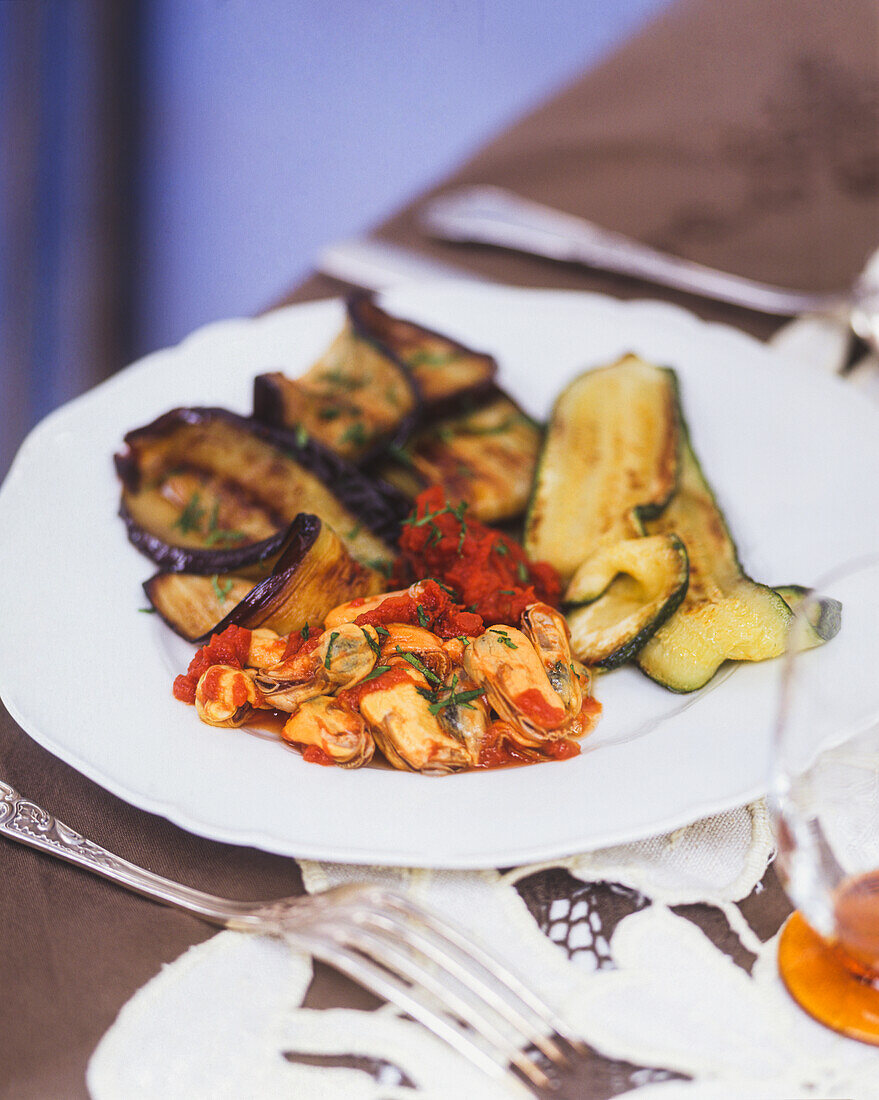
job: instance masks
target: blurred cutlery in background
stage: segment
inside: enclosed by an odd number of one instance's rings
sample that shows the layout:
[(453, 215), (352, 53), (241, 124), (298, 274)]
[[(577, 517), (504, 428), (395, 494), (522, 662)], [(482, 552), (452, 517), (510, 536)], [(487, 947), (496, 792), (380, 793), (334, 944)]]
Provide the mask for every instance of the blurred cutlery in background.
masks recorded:
[(316, 271), (367, 290), (379, 290), (402, 284), (435, 279), (450, 279), (483, 282), (487, 280), (469, 271), (376, 239), (360, 238), (340, 241), (326, 246), (318, 255), (315, 265)]
[(566, 262), (580, 263), (589, 267), (629, 276), (703, 297), (778, 316), (817, 315), (849, 328), (875, 350), (879, 350), (879, 251), (874, 252), (850, 290), (836, 293), (811, 293), (779, 287), (723, 272), (665, 253), (579, 218), (522, 198), (501, 188), (484, 186), (459, 189), (427, 201), (420, 213), (421, 226), (435, 238), (451, 241), (488, 244)]
[[(320, 252), (315, 262), (315, 270), (336, 279), (364, 289), (377, 291), (413, 282), (448, 279), (487, 283), (491, 281), (464, 268), (444, 263), (408, 249), (376, 239), (353, 238), (330, 244)], [(846, 378), (879, 401), (879, 362), (875, 355), (867, 355), (846, 370), (850, 353), (852, 333), (847, 323), (822, 316), (806, 315), (794, 319), (781, 327), (767, 342), (784, 355), (830, 373), (845, 373)]]

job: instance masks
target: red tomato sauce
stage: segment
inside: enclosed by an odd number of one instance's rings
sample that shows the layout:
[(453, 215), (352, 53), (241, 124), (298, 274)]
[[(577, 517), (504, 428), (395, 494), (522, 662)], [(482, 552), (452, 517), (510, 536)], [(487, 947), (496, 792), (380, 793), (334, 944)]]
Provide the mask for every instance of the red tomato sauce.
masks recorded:
[(539, 750), (526, 748), (501, 735), (495, 742), (485, 744), (482, 748), (477, 768), (482, 769), (491, 769), (532, 764), (549, 760), (566, 760), (579, 755), (581, 751), (580, 745), (575, 741), (566, 738), (548, 742)]
[(303, 759), (307, 762), (324, 766), (335, 766), (335, 761), (319, 747), (314, 745), (299, 745), (301, 750)]
[(173, 686), (173, 696), (184, 703), (194, 704), (197, 685), (202, 674), (213, 665), (224, 665), (242, 669), (246, 663), (251, 641), (251, 630), (231, 625), (220, 634), (212, 635), (208, 643), (200, 648), (191, 661), (186, 674), (177, 676)]
[(554, 707), (548, 703), (542, 693), (536, 688), (529, 688), (514, 698), (513, 703), (518, 711), (546, 729), (553, 729), (565, 722), (567, 715), (562, 707)]
[(561, 594), (561, 581), (556, 570), (549, 564), (530, 562), (521, 547), (510, 538), (466, 516), (466, 505), (450, 506), (440, 486), (433, 486), (416, 497), (415, 514), (405, 521), (399, 543), (401, 553), (395, 568), (394, 580), (402, 587), (424, 577), (435, 577), (454, 590), (462, 605), (481, 617), (485, 624), (517, 623), (525, 606), (541, 601), (557, 607)]
[(359, 707), (361, 700), (367, 695), (377, 690), (383, 690), (407, 682), (412, 682), (412, 671), (409, 665), (394, 665), (385, 672), (371, 679), (363, 681), (352, 687), (339, 692), (337, 698), (342, 702), (356, 711)]
[(316, 627), (304, 632), (300, 631), (294, 632), (288, 635), (286, 647), (282, 659), (282, 661), (299, 654), (311, 652), (319, 645), (322, 628)]
[(407, 593), (389, 597), (372, 610), (362, 613), (354, 621), (359, 626), (372, 625), (405, 624), (423, 627), (440, 637), (447, 638), (464, 635), (475, 636), (484, 632), (483, 620), (479, 615), (464, 610), (464, 605), (454, 602), (447, 592), (434, 580), (429, 579), (420, 583), (417, 597)]

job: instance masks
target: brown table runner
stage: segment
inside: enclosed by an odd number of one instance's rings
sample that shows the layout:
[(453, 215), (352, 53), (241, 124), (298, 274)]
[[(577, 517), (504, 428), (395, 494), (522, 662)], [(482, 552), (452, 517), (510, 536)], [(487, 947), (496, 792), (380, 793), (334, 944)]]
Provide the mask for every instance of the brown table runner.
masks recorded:
[[(849, 283), (879, 239), (879, 11), (872, 0), (777, 0), (769, 5), (760, 0), (692, 0), (678, 5), (613, 57), (496, 139), (437, 190), (466, 183), (495, 183), (688, 257), (745, 275), (809, 289), (834, 289)], [(84, 1069), (90, 1053), (125, 1001), (165, 963), (213, 933), (208, 926), (10, 842), (0, 842), (0, 1096), (37, 1099), (85, 1097)], [(0, 707), (0, 776), (78, 830), (138, 864), (205, 890), (237, 897), (278, 897), (302, 889), (295, 861), (201, 839), (121, 802), (40, 749)], [(414, 224), (415, 203), (381, 227), (378, 235), (511, 284), (597, 290), (624, 297), (649, 296), (680, 302), (706, 318), (723, 320), (765, 337), (778, 322), (663, 292), (634, 282), (474, 246), (465, 248), (426, 242)], [(583, 1065), (575, 1096), (599, 1100), (633, 1087), (637, 1067), (596, 1056)], [(537, 921), (545, 925), (551, 901), (584, 887), (558, 868), (525, 879), (520, 889)], [(375, 999), (320, 965), (306, 1004), (372, 1007)], [(787, 907), (770, 873), (764, 890), (741, 905), (762, 937), (773, 935)], [(748, 962), (716, 910), (696, 905), (686, 914), (745, 967)], [(285, 299), (302, 301), (340, 292), (341, 284), (314, 276)], [(600, 902), (605, 922), (632, 909), (638, 899), (608, 890)]]

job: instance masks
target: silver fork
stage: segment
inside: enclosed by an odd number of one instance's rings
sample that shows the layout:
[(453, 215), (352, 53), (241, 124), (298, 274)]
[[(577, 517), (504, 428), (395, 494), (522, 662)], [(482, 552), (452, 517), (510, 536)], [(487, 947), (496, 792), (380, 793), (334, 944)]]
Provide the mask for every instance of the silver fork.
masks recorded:
[(315, 895), (255, 903), (225, 899), (187, 887), (135, 865), (87, 839), (0, 780), (0, 834), (75, 864), (154, 900), (189, 911), (207, 921), (230, 929), (281, 936), (292, 946), (322, 960), (409, 1014), (488, 1074), (499, 1078), (517, 1069), (525, 1079), (542, 1090), (556, 1085), (538, 1061), (540, 1054), (557, 1069), (570, 1065), (566, 1048), (582, 1055), (588, 1050), (562, 1019), (498, 959), (446, 922), (405, 897), (370, 884), (346, 885)]

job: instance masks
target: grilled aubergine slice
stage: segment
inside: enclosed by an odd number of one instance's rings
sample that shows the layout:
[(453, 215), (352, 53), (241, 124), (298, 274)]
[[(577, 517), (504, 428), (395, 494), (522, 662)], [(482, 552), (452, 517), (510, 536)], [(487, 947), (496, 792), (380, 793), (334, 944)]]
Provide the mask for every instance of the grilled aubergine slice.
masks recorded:
[(499, 389), (494, 389), (477, 405), (432, 421), (421, 427), (404, 447), (395, 449), (375, 467), (378, 476), (413, 498), (427, 486), (441, 484), (450, 500), (466, 502), (473, 516), (484, 523), (500, 522), (513, 519), (524, 511), (528, 501), (542, 439), (542, 429)]
[(356, 598), (374, 595), (385, 589), (385, 579), (382, 574), (355, 561), (343, 542), (327, 524), (314, 515), (299, 514), (285, 531), (280, 554), (270, 575), (257, 582), (243, 577), (160, 572), (145, 582), (144, 589), (152, 606), (173, 630), (188, 641), (198, 643), (231, 625), (254, 629), (264, 626), (283, 636), (308, 626), (318, 629), (331, 608)]
[(277, 371), (260, 375), (254, 379), (253, 414), (255, 419), (317, 440), (348, 461), (360, 463), (391, 445), (402, 445), (413, 429), (420, 406), (418, 387), (410, 371), (381, 343), (358, 329), (349, 316), (342, 331), (307, 372), (294, 380)]
[(266, 573), (279, 552), (286, 528), (301, 511), (320, 515), (337, 533), (356, 560), (385, 567), (393, 558), (391, 547), (410, 504), (398, 491), (367, 479), (349, 464), (313, 441), (299, 441), (221, 408), (184, 408), (171, 411), (150, 424), (125, 435), (126, 450), (114, 460), (122, 485), (121, 511), (131, 541), (164, 569), (204, 574)]
[(497, 363), (491, 355), (474, 350), (455, 340), (412, 321), (393, 316), (381, 308), (370, 294), (358, 294), (350, 298), (347, 304), (349, 323), (361, 338), (374, 342), (410, 371), (420, 394), (424, 415), (434, 418), (459, 409), (461, 399), (465, 397), (475, 400), (491, 391), (497, 371)]
[(347, 299), (345, 327), (307, 373), (295, 379), (276, 371), (259, 376), (254, 381), (254, 419), (282, 428), (311, 436), (350, 461), (361, 465), (388, 449), (401, 448), (418, 424), (459, 409), (462, 398), (479, 399), (489, 393), (497, 367), (494, 359), (413, 322), (390, 316), (369, 295), (359, 294)]

